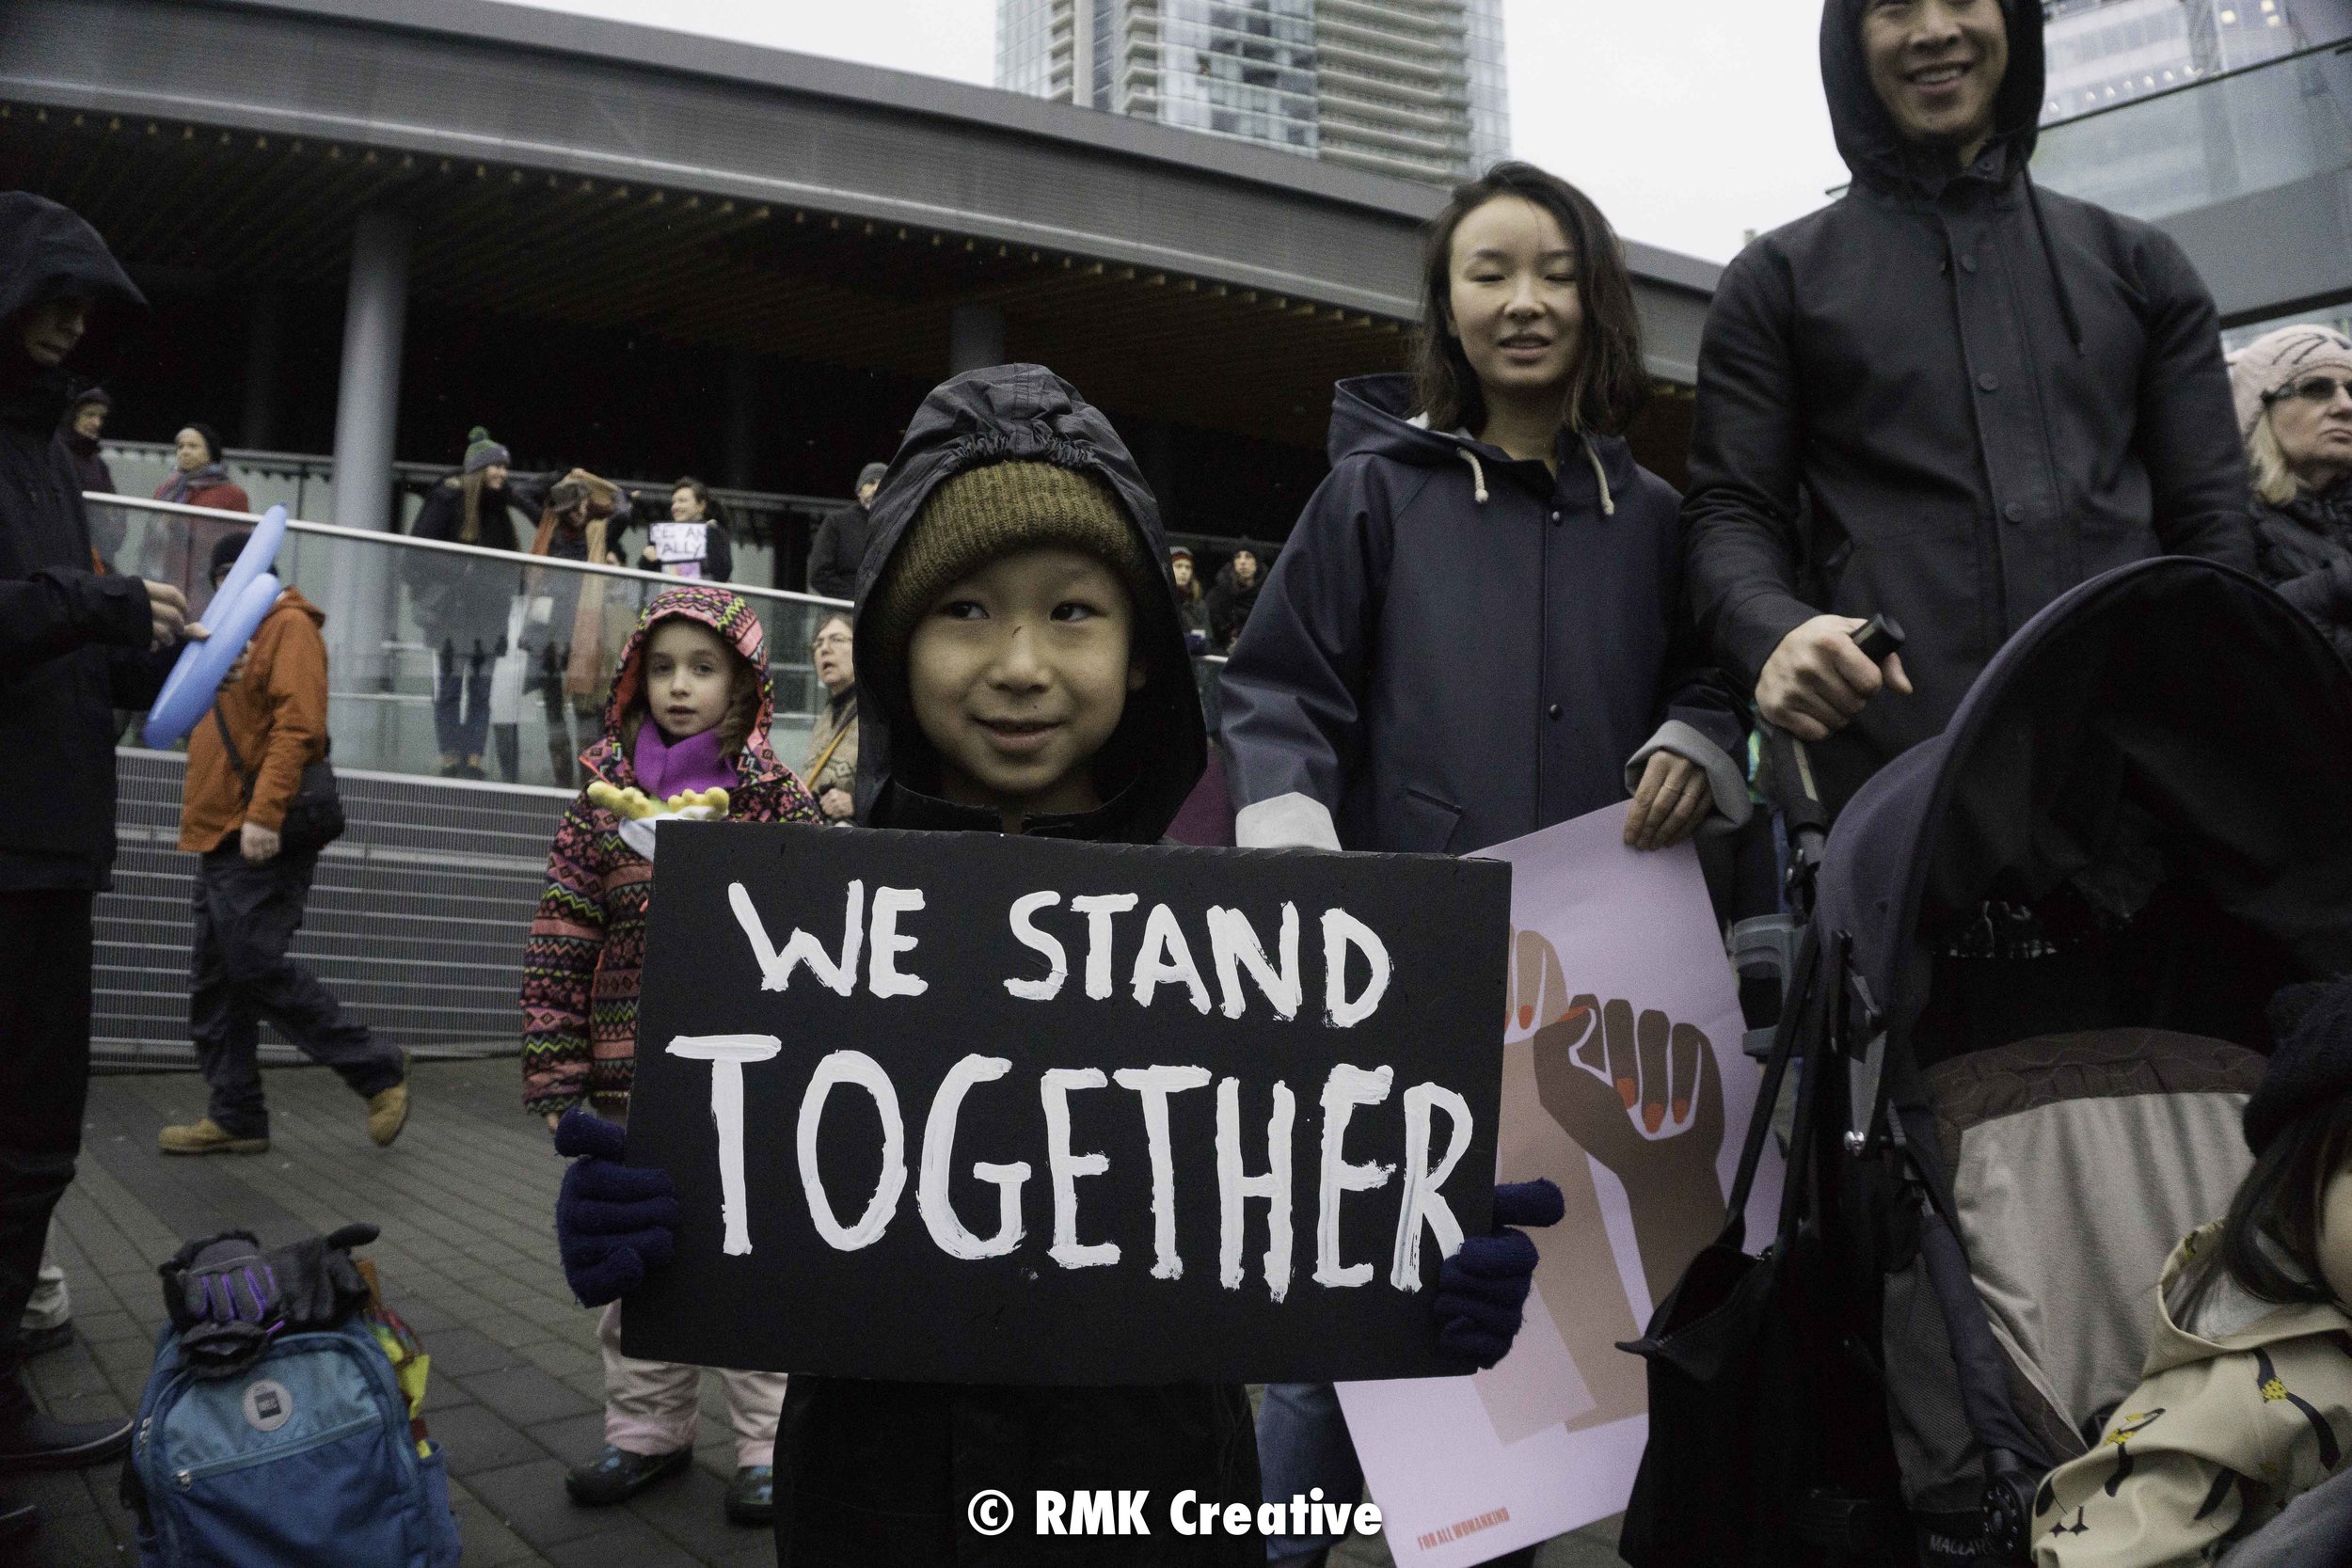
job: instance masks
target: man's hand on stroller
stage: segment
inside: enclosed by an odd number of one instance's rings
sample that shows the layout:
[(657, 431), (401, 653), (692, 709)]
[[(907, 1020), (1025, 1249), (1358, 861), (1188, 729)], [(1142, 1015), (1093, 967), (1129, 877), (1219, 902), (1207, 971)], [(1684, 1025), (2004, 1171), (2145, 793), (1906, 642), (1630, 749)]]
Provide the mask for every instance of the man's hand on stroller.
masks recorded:
[(1564, 1196), (1550, 1180), (1499, 1184), (1494, 1192), (1492, 1233), (1466, 1239), (1460, 1248), (1441, 1265), (1433, 1307), (1440, 1347), (1484, 1369), (1493, 1367), (1506, 1355), (1522, 1323), (1524, 1305), (1539, 1258), (1534, 1243), (1515, 1226), (1543, 1227), (1558, 1224), (1565, 1214)]
[(627, 1295), (673, 1256), (679, 1212), (671, 1180), (663, 1170), (625, 1165), (625, 1132), (621, 1126), (577, 1106), (556, 1125), (556, 1151), (572, 1159), (555, 1207), (559, 1249), (568, 1284), (583, 1306), (600, 1306)]
[(1889, 654), (1882, 663), (1873, 663), (1855, 643), (1852, 635), (1868, 624), (1864, 619), (1821, 614), (1801, 624), (1781, 641), (1759, 673), (1755, 693), (1761, 716), (1807, 742), (1819, 741), (1846, 727), (1883, 689), (1908, 695), (1913, 689), (1899, 654)]

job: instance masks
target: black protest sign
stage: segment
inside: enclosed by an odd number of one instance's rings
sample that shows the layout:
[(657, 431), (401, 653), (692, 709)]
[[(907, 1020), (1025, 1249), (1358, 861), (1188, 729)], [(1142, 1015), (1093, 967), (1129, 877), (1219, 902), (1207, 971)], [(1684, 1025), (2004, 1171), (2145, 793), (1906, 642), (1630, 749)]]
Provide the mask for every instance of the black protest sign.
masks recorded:
[(1041, 1384), (1363, 1379), (1461, 1372), (1436, 1346), (1430, 1301), (1441, 1256), (1491, 1223), (1510, 869), (1445, 858), (1121, 847), (978, 834), (850, 832), (783, 825), (672, 824), (662, 828), (639, 1022), (628, 1159), (671, 1172), (683, 1211), (675, 1259), (628, 1299), (624, 1345), (633, 1356), (739, 1368), (896, 1379)]

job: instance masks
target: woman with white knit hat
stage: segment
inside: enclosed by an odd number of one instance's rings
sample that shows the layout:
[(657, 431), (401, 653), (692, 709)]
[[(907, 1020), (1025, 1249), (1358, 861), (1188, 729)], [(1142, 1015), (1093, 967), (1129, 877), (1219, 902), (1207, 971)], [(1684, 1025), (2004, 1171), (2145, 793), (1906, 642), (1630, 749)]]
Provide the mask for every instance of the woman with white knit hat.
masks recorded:
[(2246, 443), (2253, 483), (2259, 565), (2265, 579), (2319, 624), (2340, 654), (2352, 660), (2352, 339), (2328, 326), (2305, 323), (2267, 333), (2229, 358), (2240, 434)]

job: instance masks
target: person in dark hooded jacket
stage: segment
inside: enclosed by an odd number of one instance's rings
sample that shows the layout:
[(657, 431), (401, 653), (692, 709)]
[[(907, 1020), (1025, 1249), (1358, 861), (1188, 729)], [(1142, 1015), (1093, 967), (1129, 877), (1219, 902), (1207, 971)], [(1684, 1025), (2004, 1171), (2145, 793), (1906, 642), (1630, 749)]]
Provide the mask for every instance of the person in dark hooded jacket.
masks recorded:
[[(875, 537), (858, 586), (855, 634), (864, 703), (857, 797), (862, 824), (903, 831), (1007, 832), (1118, 844), (1157, 844), (1206, 766), (1205, 728), (1180, 628), (1154, 499), (1110, 423), (1050, 371), (1018, 363), (960, 375), (934, 390), (915, 416), (874, 504)], [(1259, 1482), (1248, 1398), (1241, 1386), (1015, 1386), (793, 1376), (775, 1446), (777, 1561), (791, 1568), (961, 1568), (1040, 1563), (1259, 1565), (1263, 1547), (1249, 1535), (1057, 1540), (982, 1536), (967, 1522), (967, 1501), (992, 1487), (1012, 1497), (1106, 1485), (1149, 1491), (1158, 1505), (1188, 1487), (1202, 1503), (1257, 1505)], [(601, 1295), (588, 1226), (596, 1222), (596, 1180), (568, 1181), (557, 1226), (576, 1290)], [(978, 690), (995, 712), (1048, 702), (1057, 721), (1042, 746), (995, 750), (964, 698)], [(1463, 1255), (1447, 1260), (1436, 1301), (1439, 1341), (1488, 1365), (1508, 1348), (1508, 1334), (1472, 1353), (1445, 1302)], [(1057, 640), (1013, 668), (996, 641), (1050, 619)], [(592, 1128), (576, 1113), (558, 1127), (558, 1149), (592, 1153)], [(609, 1140), (573, 1173), (596, 1179), (618, 1146)], [(1514, 1328), (1523, 1290), (1514, 1288), (1506, 1317)], [(1534, 1248), (1517, 1236), (1531, 1272)]]
[[(0, 752), (10, 760), (0, 807), (0, 940), (11, 974), (0, 990), (0, 1469), (94, 1464), (121, 1454), (129, 1421), (56, 1422), (38, 1410), (23, 1374), (19, 1328), (38, 1271), (50, 1213), (73, 1176), (89, 1063), (93, 895), (107, 886), (115, 849), (115, 709), (151, 703), (182, 632), (186, 600), (176, 587), (95, 572), (77, 472), (57, 431), (72, 390), (65, 361), (81, 341), (92, 309), (145, 306), (94, 229), (66, 208), (27, 193), (0, 193)], [(0, 1508), (0, 1539), (38, 1518), (29, 1508)]]
[[(1822, 73), (1837, 145), (1854, 178), (1841, 199), (1750, 245), (1724, 273), (1702, 340), (1686, 511), (1693, 609), (1722, 664), (1754, 692), (1762, 715), (1814, 742), (1813, 770), (1833, 808), (1894, 754), (1940, 731), (1986, 661), (2028, 618), (2069, 588), (2108, 568), (2161, 553), (2198, 555), (2251, 570), (2248, 491), (2211, 297), (2177, 245), (2153, 227), (2037, 187), (2026, 171), (2043, 96), (2042, 8), (2021, 0), (1826, 0), (1820, 35)], [(1890, 614), (1909, 638), (1899, 658), (1875, 668), (1849, 635), (1877, 613)]]
[[(1466, 854), (1633, 798), (1626, 842), (1646, 849), (1681, 842), (1710, 818), (1730, 829), (1748, 817), (1746, 781), (1734, 760), (1746, 727), (1728, 692), (1701, 664), (1677, 610), (1683, 549), (1677, 497), (1668, 484), (1636, 465), (1622, 436), (1646, 387), (1629, 277), (1607, 220), (1575, 187), (1530, 165), (1506, 163), (1458, 189), (1424, 236), (1424, 325), (1418, 374), (1365, 377), (1338, 385), (1329, 440), (1332, 471), (1308, 503), (1222, 673), (1222, 737), (1238, 845)], [(1363, 1481), (1329, 1385), (1270, 1385), (1259, 1419), (1269, 1501), (1311, 1490), (1352, 1499)], [(1330, 1537), (1279, 1535), (1266, 1544), (1277, 1564), (1320, 1563)]]

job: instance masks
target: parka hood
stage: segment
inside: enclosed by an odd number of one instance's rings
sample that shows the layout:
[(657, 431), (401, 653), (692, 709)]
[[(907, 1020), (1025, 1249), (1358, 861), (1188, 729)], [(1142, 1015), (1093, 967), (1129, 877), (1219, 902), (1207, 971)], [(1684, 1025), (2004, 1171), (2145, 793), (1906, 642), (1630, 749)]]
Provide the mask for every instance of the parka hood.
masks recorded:
[[(1470, 472), (1483, 502), (1491, 470), (1514, 462), (1502, 451), (1461, 433), (1435, 430), (1414, 409), (1412, 379), (1406, 374), (1388, 373), (1343, 379), (1336, 384), (1326, 453), (1333, 466), (1353, 455), (1372, 455), (1425, 467), (1440, 467)], [(1581, 447), (1605, 482), (1604, 494), (1625, 496), (1635, 483), (1637, 467), (1629, 443), (1623, 437), (1564, 432), (1564, 448)]]
[[(26, 192), (0, 192), (0, 325), (9, 324), (29, 307), (62, 294), (78, 293), (100, 307), (145, 308), (146, 302), (90, 224), (64, 206)], [(57, 367), (38, 367), (24, 353), (12, 333), (0, 355), (0, 405), (9, 419), (30, 422), (55, 421), (66, 411), (74, 379), (69, 367), (88, 362), (87, 346)]]
[[(1933, 184), (1956, 171), (1953, 155), (1914, 145), (1901, 137), (1871, 85), (1860, 38), (1861, 20), (1869, 0), (1824, 0), (1820, 47), (1823, 83), (1836, 147), (1855, 179), (1886, 187), (1922, 181)], [(2009, 65), (1996, 97), (1994, 141), (2009, 148), (2016, 168), (2031, 159), (2046, 85), (2042, 7), (2031, 0), (2001, 0), (2008, 33)]]
[(296, 611), (308, 617), (314, 626), (323, 627), (326, 618), (325, 611), (309, 599), (295, 587), (288, 586), (282, 590), (272, 610), (272, 614), (286, 610)]
[(723, 588), (707, 584), (667, 589), (647, 603), (622, 651), (604, 713), (603, 736), (581, 758), (596, 775), (621, 785), (634, 781), (622, 740), (622, 720), (643, 686), (645, 651), (652, 630), (660, 622), (673, 618), (691, 620), (711, 628), (756, 673), (758, 700), (753, 725), (736, 763), (745, 784), (775, 777), (785, 771), (770, 745), (769, 731), (772, 717), (772, 694), (762, 623), (749, 601)]
[(861, 705), (857, 800), (861, 820), (873, 827), (994, 827), (995, 817), (929, 798), (936, 762), (909, 708), (907, 674), (870, 635), (873, 589), (935, 488), (959, 472), (1007, 460), (1047, 463), (1092, 475), (1108, 487), (1152, 562), (1161, 591), (1153, 602), (1137, 604), (1136, 644), (1146, 668), (1145, 685), (1130, 694), (1119, 728), (1097, 760), (1103, 808), (1061, 825), (1032, 819), (1029, 831), (1146, 844), (1160, 839), (1206, 767), (1206, 731), (1167, 566), (1168, 547), (1152, 493), (1112, 424), (1068, 383), (1040, 365), (1009, 364), (960, 374), (936, 388), (919, 406), (869, 508), (872, 534), (858, 578), (855, 636)]

